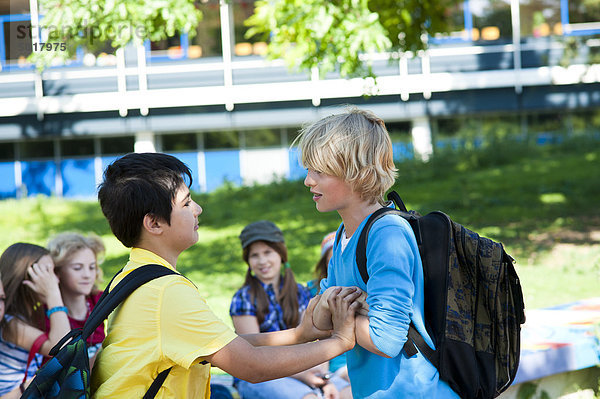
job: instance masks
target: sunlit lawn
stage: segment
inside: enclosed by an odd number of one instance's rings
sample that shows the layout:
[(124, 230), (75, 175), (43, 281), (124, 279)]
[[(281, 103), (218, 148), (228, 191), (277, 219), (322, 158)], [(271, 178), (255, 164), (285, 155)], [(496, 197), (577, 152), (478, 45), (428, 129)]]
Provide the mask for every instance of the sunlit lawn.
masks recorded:
[[(435, 210), (443, 210), (458, 222), (484, 235), (504, 243), (508, 252), (515, 257), (528, 308), (542, 307), (600, 295), (600, 151), (596, 142), (592, 144), (568, 145), (517, 152), (494, 162), (486, 162), (486, 153), (478, 154), (474, 160), (462, 155), (444, 155), (426, 166), (412, 161), (399, 164), (400, 174), (395, 188), (404, 199), (408, 207), (423, 213)], [(303, 283), (312, 278), (312, 268), (319, 255), (319, 244), (323, 235), (336, 228), (339, 222), (337, 214), (321, 214), (316, 211), (307, 188), (299, 181), (285, 181), (263, 186), (237, 188), (229, 186), (210, 194), (196, 194), (195, 198), (203, 207), (199, 242), (181, 255), (177, 268), (194, 281), (217, 314), (229, 323), (228, 310), (230, 298), (242, 282), (245, 269), (237, 236), (245, 224), (260, 219), (270, 219), (279, 225), (284, 232), (290, 253), (290, 262), (298, 280)], [(108, 278), (126, 263), (128, 251), (112, 235), (96, 201), (68, 201), (55, 198), (40, 197), (21, 200), (0, 200), (1, 227), (0, 250), (17, 241), (26, 241), (44, 245), (50, 235), (64, 230), (91, 231), (101, 236), (107, 248), (103, 270)]]

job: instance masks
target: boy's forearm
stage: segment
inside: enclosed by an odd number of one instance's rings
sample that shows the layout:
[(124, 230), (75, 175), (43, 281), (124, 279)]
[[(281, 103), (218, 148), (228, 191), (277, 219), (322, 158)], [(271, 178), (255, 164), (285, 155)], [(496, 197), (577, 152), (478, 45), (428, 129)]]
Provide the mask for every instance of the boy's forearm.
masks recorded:
[(383, 357), (390, 358), (389, 356), (379, 350), (375, 345), (372, 340), (370, 335), (369, 324), (369, 317), (361, 315), (357, 315), (355, 322), (356, 327), (355, 331), (357, 344), (367, 350), (373, 353)]
[(253, 347), (247, 340), (237, 338), (218, 352), (207, 358), (212, 365), (218, 367), (236, 377), (254, 383), (292, 375), (313, 367), (341, 354), (350, 349), (346, 343), (336, 337), (320, 340), (320, 341), (289, 346), (267, 346)]
[(255, 369), (250, 372), (256, 375), (257, 382), (293, 375), (318, 365), (345, 352), (348, 348), (335, 338), (329, 338), (319, 341), (291, 346), (275, 347), (266, 347), (256, 348), (263, 351), (264, 361), (259, 360), (250, 367)]
[(254, 346), (277, 346), (292, 345), (302, 343), (301, 339), (298, 334), (296, 329), (289, 329), (278, 331), (265, 333), (247, 334), (239, 335), (249, 343)]

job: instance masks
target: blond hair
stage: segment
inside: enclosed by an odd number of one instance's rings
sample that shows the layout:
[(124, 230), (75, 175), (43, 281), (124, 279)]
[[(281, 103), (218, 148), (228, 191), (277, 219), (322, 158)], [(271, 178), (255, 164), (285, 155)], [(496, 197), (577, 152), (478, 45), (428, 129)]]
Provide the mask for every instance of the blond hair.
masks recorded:
[(55, 266), (55, 273), (58, 274), (58, 272), (71, 258), (73, 254), (83, 249), (90, 249), (94, 254), (96, 258), (96, 277), (94, 287), (92, 292), (98, 292), (98, 284), (102, 282), (102, 271), (99, 265), (105, 252), (105, 248), (100, 238), (92, 233), (87, 236), (73, 232), (64, 232), (56, 235), (49, 241), (47, 247), (54, 262)]
[(298, 137), (301, 154), (301, 161), (304, 167), (330, 175), (338, 177), (349, 183), (353, 191), (359, 193), (361, 198), (372, 203), (378, 202), (383, 205), (385, 192), (394, 184), (397, 173), (393, 160), (392, 144), (383, 120), (371, 112), (350, 106), (345, 113), (326, 117), (303, 129)]

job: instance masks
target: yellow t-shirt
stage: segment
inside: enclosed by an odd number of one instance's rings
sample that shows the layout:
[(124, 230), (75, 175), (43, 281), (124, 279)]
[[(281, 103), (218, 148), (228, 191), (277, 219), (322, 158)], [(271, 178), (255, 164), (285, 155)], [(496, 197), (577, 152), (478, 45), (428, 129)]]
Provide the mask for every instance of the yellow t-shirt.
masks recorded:
[[(138, 288), (109, 316), (107, 334), (91, 375), (91, 387), (94, 398), (113, 398), (142, 397), (158, 374), (169, 367), (174, 366), (157, 394), (156, 398), (210, 398), (210, 364), (201, 365), (198, 358), (215, 353), (234, 339), (237, 335), (213, 313), (194, 285), (181, 275), (169, 275), (151, 281)], [(174, 269), (168, 262), (150, 251), (134, 248), (131, 252), (129, 261), (121, 274), (115, 280), (110, 288), (114, 287), (124, 276), (136, 268), (148, 264), (158, 264)]]

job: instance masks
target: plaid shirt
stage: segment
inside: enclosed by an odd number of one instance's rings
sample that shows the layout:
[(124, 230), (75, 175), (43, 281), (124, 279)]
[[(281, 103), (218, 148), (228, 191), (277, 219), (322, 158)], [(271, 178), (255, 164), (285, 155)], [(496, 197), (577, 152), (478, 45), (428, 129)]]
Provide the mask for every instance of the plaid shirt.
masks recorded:
[[(269, 308), (264, 320), (260, 325), (260, 332), (270, 332), (283, 330), (296, 326), (286, 326), (283, 317), (283, 311), (277, 300), (275, 292), (271, 284), (267, 286), (261, 282), (269, 301)], [(256, 307), (255, 302), (250, 299), (249, 286), (244, 286), (235, 293), (232, 299), (230, 310), (230, 316), (256, 315)], [(301, 313), (305, 310), (311, 297), (309, 292), (302, 284), (298, 284), (298, 296), (299, 312)]]

